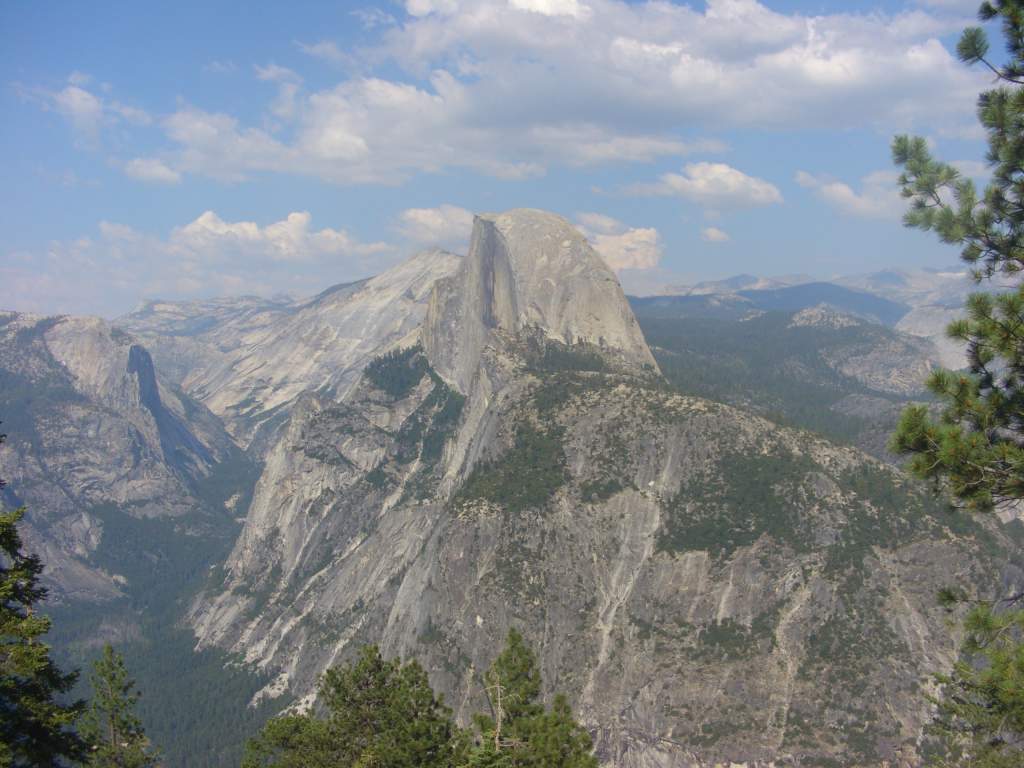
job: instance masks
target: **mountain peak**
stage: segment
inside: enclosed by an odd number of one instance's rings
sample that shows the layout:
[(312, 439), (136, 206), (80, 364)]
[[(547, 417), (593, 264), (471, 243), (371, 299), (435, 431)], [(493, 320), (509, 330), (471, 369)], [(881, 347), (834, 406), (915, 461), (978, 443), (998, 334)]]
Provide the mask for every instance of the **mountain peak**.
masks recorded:
[(601, 349), (610, 360), (627, 369), (657, 368), (617, 279), (579, 231), (556, 214), (533, 209), (516, 209), (476, 216), (469, 253), (453, 276), (435, 283), (424, 325), (424, 349), (438, 373), (463, 393), (468, 392), (478, 368), (481, 352), (500, 332), (514, 336), (528, 329), (538, 331), (548, 338), (566, 344), (584, 343)]

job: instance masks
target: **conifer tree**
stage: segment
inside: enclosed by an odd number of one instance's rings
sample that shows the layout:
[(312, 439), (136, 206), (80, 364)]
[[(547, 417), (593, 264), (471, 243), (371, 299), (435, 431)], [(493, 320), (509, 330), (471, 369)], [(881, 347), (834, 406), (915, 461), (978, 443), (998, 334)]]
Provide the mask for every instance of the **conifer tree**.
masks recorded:
[[(912, 202), (904, 221), (908, 226), (935, 231), (943, 242), (958, 245), (977, 282), (997, 276), (1009, 291), (976, 293), (968, 299), (966, 317), (950, 325), (948, 334), (966, 345), (968, 369), (962, 372), (936, 371), (927, 382), (943, 409), (934, 419), (925, 405), (905, 410), (892, 440), (892, 449), (910, 456), (909, 468), (917, 475), (943, 484), (969, 510), (988, 511), (1003, 503), (1024, 500), (1024, 285), (1020, 280), (1024, 262), (1024, 0), (1000, 0), (980, 4), (979, 19), (1001, 23), (1008, 61), (1000, 66), (990, 59), (987, 36), (981, 27), (964, 30), (957, 51), (963, 62), (986, 67), (997, 77), (997, 86), (979, 96), (978, 116), (989, 137), (987, 158), (993, 176), (982, 194), (952, 166), (933, 158), (924, 139), (898, 135), (893, 144), (894, 161), (904, 169), (900, 179), (903, 195)], [(994, 603), (974, 602), (966, 618), (965, 658), (950, 675), (940, 676), (946, 694), (936, 702), (940, 713), (936, 724), (951, 748), (952, 764), (990, 768), (1024, 764), (1024, 628), (1023, 594)], [(955, 589), (944, 594), (947, 604), (966, 601)]]
[(89, 749), (87, 764), (93, 768), (147, 768), (158, 764), (158, 755), (145, 735), (141, 722), (134, 711), (139, 695), (133, 679), (129, 678), (122, 656), (106, 643), (101, 657), (94, 664), (90, 680), (93, 692), (88, 711), (82, 722), (81, 734)]
[(75, 760), (83, 754), (83, 743), (72, 729), (83, 707), (82, 702), (64, 703), (60, 699), (69, 693), (77, 679), (77, 673), (62, 673), (50, 656), (50, 648), (39, 639), (51, 628), (49, 619), (36, 613), (36, 605), (46, 597), (46, 590), (38, 583), (43, 567), (37, 556), (23, 553), (21, 539), (17, 527), (25, 513), (24, 507), (8, 512), (0, 509), (0, 768), (46, 768)]
[(441, 697), (435, 695), (421, 666), (415, 661), (403, 665), (397, 660), (384, 660), (376, 646), (366, 646), (355, 663), (332, 668), (324, 674), (318, 686), (319, 699), (326, 711), (323, 717), (309, 711), (272, 719), (259, 735), (248, 743), (243, 764), (245, 768), (424, 768), (455, 768), (462, 764), (463, 739)]
[(480, 737), (471, 754), (469, 765), (473, 768), (597, 768), (591, 738), (585, 729), (575, 721), (566, 698), (560, 694), (555, 697), (551, 710), (546, 712), (540, 701), (541, 677), (535, 654), (517, 630), (511, 629), (504, 649), (485, 675), (486, 689), (491, 708), (491, 716), (479, 715), (475, 718)]

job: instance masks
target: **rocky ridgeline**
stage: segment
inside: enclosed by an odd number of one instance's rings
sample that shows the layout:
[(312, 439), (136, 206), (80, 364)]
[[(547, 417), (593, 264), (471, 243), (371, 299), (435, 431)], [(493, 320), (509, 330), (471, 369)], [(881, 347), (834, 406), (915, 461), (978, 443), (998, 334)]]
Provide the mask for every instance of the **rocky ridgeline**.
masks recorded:
[(477, 218), (468, 257), (431, 289), (421, 328), (372, 362), (341, 397), (309, 391), (297, 397), (270, 450), (240, 537), (217, 583), (194, 603), (189, 617), (201, 643), (236, 650), (276, 678), (258, 697), (310, 696), (317, 674), (372, 641), (389, 653), (420, 659), (461, 716), (482, 704), (480, 676), (510, 625), (520, 627), (539, 649), (547, 691), (566, 690), (596, 735), (600, 755), (610, 765), (643, 767), (718, 764), (918, 764), (928, 673), (949, 665), (957, 652), (933, 595), (951, 578), (988, 591), (998, 580), (1009, 544), (1003, 535), (957, 519), (896, 471), (862, 454), (727, 406), (673, 393), (665, 386), (618, 284), (584, 240), (563, 220), (540, 211), (515, 211)]
[(434, 282), (454, 271), (461, 259), (445, 251), (426, 251), (370, 280), (337, 286), (306, 302), (264, 301), (245, 298), (236, 301), (196, 303), (152, 302), (116, 323), (152, 347), (158, 365), (178, 372), (181, 387), (222, 419), (233, 438), (257, 456), (268, 450), (294, 402), (304, 392), (317, 391), (336, 398), (345, 395), (372, 357), (393, 346), (412, 343), (426, 311), (427, 300)]

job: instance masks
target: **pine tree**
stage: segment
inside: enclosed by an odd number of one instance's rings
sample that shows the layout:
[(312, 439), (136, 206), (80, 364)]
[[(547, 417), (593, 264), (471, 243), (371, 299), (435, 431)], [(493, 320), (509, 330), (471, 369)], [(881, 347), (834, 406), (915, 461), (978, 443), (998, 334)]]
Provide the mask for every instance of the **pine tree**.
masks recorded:
[[(990, 61), (987, 36), (981, 27), (965, 29), (957, 49), (962, 62), (987, 66), (1000, 83), (979, 97), (978, 116), (989, 137), (987, 159), (993, 176), (980, 198), (974, 184), (951, 166), (933, 158), (924, 139), (898, 135), (893, 144), (894, 161), (904, 169), (900, 179), (903, 195), (912, 202), (904, 221), (908, 226), (935, 231), (943, 242), (958, 245), (977, 282), (998, 276), (1012, 289), (1001, 293), (976, 293), (969, 298), (966, 317), (950, 325), (948, 335), (966, 344), (968, 368), (965, 372), (936, 371), (927, 382), (943, 409), (934, 419), (926, 406), (912, 406), (903, 413), (892, 441), (892, 449), (910, 456), (909, 468), (920, 477), (942, 483), (968, 510), (987, 511), (1003, 503), (1024, 500), (1024, 286), (1019, 279), (1024, 266), (1024, 87), (1024, 1), (1002, 0), (980, 4), (980, 20), (1001, 22), (1009, 61), (1000, 67)], [(995, 603), (974, 603), (965, 620), (965, 659), (948, 675), (938, 677), (946, 693), (938, 702), (938, 728), (948, 741), (954, 765), (993, 768), (1024, 764), (1024, 611), (1020, 607), (1024, 594)], [(947, 604), (966, 601), (951, 590), (944, 595)]]
[(89, 749), (87, 765), (97, 768), (147, 768), (158, 764), (158, 756), (145, 735), (141, 722), (134, 711), (139, 697), (134, 680), (130, 679), (122, 657), (107, 643), (101, 657), (94, 664), (90, 680), (93, 692), (88, 711), (82, 723), (81, 734)]
[(366, 646), (355, 663), (332, 668), (325, 673), (319, 684), (319, 700), (326, 710), (324, 718), (310, 712), (275, 718), (247, 745), (244, 768), (267, 766), (278, 768), (454, 768), (460, 764), (464, 741), (441, 697), (435, 695), (421, 666), (415, 661), (403, 665), (397, 660), (384, 660), (376, 646)]
[(24, 554), (17, 526), (25, 514), (24, 507), (10, 512), (0, 511), (0, 768), (43, 768), (60, 765), (62, 760), (74, 761), (83, 754), (83, 743), (72, 729), (83, 708), (82, 702), (62, 703), (61, 698), (69, 693), (77, 679), (77, 673), (62, 673), (51, 659), (49, 647), (39, 640), (50, 628), (50, 620), (36, 613), (35, 606), (46, 597), (46, 590), (38, 583), (43, 567), (37, 556)]
[(588, 732), (575, 721), (566, 698), (560, 694), (555, 697), (551, 710), (546, 712), (540, 702), (541, 690), (541, 677), (535, 654), (517, 630), (511, 629), (504, 649), (485, 675), (486, 690), (492, 715), (478, 715), (475, 719), (480, 736), (468, 763), (473, 768), (597, 768), (592, 742)]

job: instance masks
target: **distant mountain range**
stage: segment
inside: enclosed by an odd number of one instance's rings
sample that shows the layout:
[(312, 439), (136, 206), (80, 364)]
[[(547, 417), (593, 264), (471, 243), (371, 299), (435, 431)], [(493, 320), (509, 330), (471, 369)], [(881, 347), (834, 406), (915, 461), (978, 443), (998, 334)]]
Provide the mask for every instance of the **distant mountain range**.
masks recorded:
[(722, 307), (723, 317), (730, 311), (743, 311), (744, 299), (755, 309), (799, 310), (822, 303), (838, 311), (888, 325), (908, 334), (928, 339), (934, 344), (939, 360), (944, 367), (958, 369), (966, 364), (962, 344), (950, 341), (945, 334), (946, 326), (959, 316), (967, 296), (977, 290), (1001, 290), (1009, 284), (997, 279), (990, 283), (976, 284), (964, 268), (950, 267), (939, 269), (886, 270), (858, 275), (842, 276), (824, 280), (798, 275), (769, 278), (739, 275), (723, 280), (665, 287), (658, 296), (646, 296), (643, 300), (654, 302), (663, 297), (685, 297), (696, 308), (702, 300), (707, 307)]

